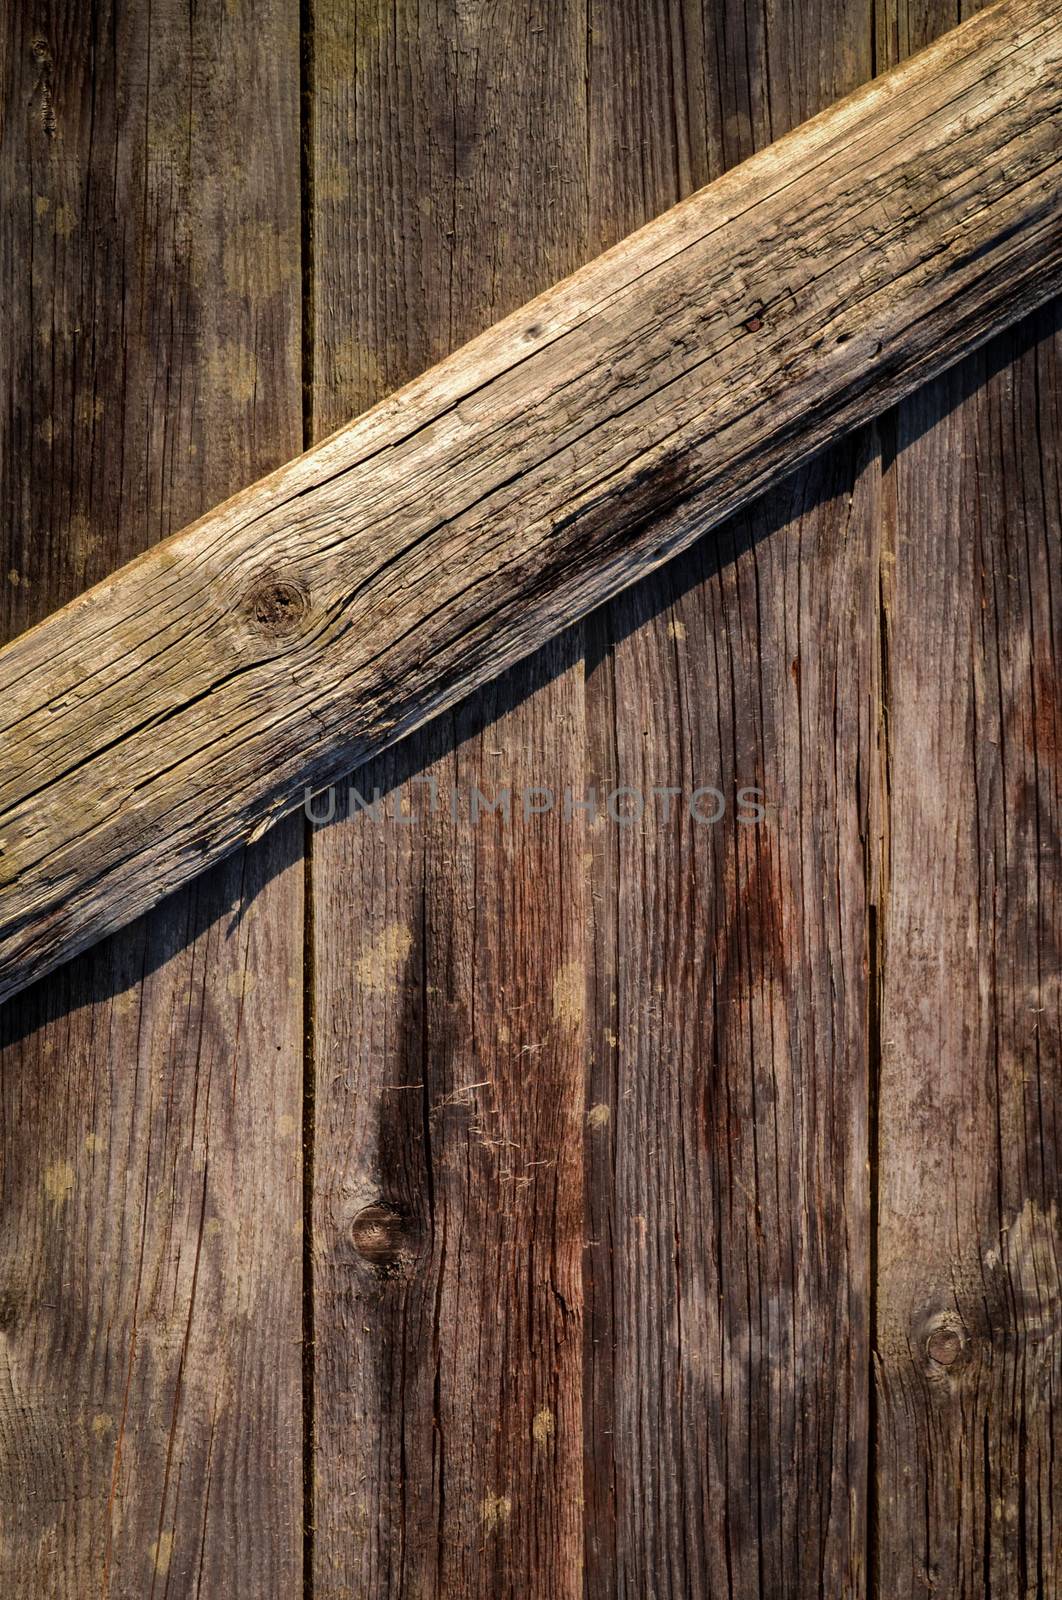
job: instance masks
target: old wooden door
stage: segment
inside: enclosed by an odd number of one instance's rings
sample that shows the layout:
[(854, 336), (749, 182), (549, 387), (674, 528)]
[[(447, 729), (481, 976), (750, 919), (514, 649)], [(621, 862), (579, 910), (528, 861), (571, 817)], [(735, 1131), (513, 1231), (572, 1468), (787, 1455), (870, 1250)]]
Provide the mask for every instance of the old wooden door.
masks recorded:
[[(379, 817), (347, 802), (327, 827), (294, 820), (0, 1012), (0, 1592), (17, 1596), (416, 1596), (1039, 1597), (1062, 1589), (1055, 1437), (1062, 1310), (1058, 1267), (1060, 537), (1062, 533), (1062, 330), (1057, 306), (1026, 322), (357, 778)], [(627, 232), (957, 21), (934, 0), (623, 0), (151, 0), (13, 0), (2, 28), (3, 358), (0, 597), (5, 638), (327, 431)], [(759, 791), (763, 816), (738, 822), (741, 789)]]

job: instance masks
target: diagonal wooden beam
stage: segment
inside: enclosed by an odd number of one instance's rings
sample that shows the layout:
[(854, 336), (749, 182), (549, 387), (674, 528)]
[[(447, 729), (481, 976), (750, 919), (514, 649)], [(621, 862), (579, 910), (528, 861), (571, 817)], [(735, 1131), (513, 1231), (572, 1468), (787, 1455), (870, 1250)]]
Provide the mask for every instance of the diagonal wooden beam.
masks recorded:
[(0, 892), (0, 999), (132, 917), (302, 801), (303, 791), (333, 781), (666, 559), (842, 432), (864, 421), (1062, 287), (1062, 0), (1003, 0), (882, 80), (840, 103), (653, 223), (322, 444), (150, 552), (0, 651)]

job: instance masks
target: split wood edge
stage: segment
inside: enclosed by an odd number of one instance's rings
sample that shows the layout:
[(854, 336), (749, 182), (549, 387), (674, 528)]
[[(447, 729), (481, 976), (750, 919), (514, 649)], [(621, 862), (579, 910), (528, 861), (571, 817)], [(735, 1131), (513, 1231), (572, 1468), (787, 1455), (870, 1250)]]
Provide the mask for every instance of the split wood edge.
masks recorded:
[(656, 567), (834, 439), (873, 416), (1062, 288), (1062, 0), (1003, 0), (898, 69), (817, 117), (652, 223), (342, 430), (115, 574), (0, 651), (3, 763), (0, 775), (0, 1000), (135, 916), (324, 787), (541, 645), (549, 636)]

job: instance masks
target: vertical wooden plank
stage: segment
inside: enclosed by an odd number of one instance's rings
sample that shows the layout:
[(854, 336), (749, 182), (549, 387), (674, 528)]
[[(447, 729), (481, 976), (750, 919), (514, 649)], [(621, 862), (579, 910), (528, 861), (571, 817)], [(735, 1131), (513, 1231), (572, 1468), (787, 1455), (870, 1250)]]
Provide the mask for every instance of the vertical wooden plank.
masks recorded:
[[(1056, 304), (906, 403), (881, 430), (888, 443), (882, 588), (887, 659), (882, 944), (876, 1315), (876, 1577), (880, 1593), (1049, 1596), (1061, 1588), (1060, 1491), (1053, 1463), (1060, 1381), (1059, 1172), (1059, 838), (1060, 312)], [(889, 2), (879, 13), (878, 56), (883, 68), (922, 47), (958, 20), (954, 5)], [(980, 8), (964, 0), (962, 17)]]
[[(358, 790), (418, 820), (340, 819), (313, 837), (316, 1122), (313, 1217), (315, 1596), (581, 1594), (581, 1294), (585, 876), (582, 814), (564, 818), (564, 788), (581, 793), (584, 752), (579, 634), (551, 644), (535, 661), (358, 776)], [(543, 10), (506, 3), (435, 8), (324, 3), (314, 7), (314, 427), (323, 431), (523, 301), (586, 255), (585, 16), (581, 2)], [(513, 811), (471, 816), (475, 788), (492, 803), (508, 788)]]
[(879, 1129), (877, 1567), (881, 1593), (1048, 1596), (1062, 1585), (1059, 1485), (1054, 1467), (1060, 1384), (1059, 1170), (1060, 1010), (1059, 801), (1060, 615), (1062, 317), (1056, 304), (902, 406), (886, 485), (891, 563), (887, 590), (889, 846), (885, 901)]
[[(834, 456), (745, 524), (726, 529), (716, 555), (679, 567), (666, 611), (648, 594), (615, 646), (616, 774), (644, 794), (665, 782), (677, 789), (671, 821), (622, 830), (618, 843), (614, 1013), (598, 1078), (603, 1147), (594, 1193), (609, 1166), (608, 1210), (592, 1237), (608, 1239), (607, 1293), (597, 1292), (594, 1355), (604, 1346), (608, 1381), (590, 1372), (595, 1430), (587, 1449), (587, 1471), (598, 1486), (608, 1463), (614, 1501), (613, 1548), (597, 1549), (592, 1594), (639, 1594), (663, 1571), (675, 1595), (861, 1594), (864, 1585), (868, 1284), (864, 835), (875, 663), (866, 609), (874, 603), (877, 455), (866, 440), (861, 457)], [(767, 817), (754, 827), (737, 795), (748, 787), (762, 792)]]
[[(0, 1589), (11, 1595), (291, 1594), (301, 1573), (301, 834), (286, 826), (116, 939), (7, 1006), (0, 1018)], [(13, 633), (299, 448), (299, 325), (298, 20), (286, 3), (26, 3), (10, 8), (3, 38), (0, 261), (5, 312), (0, 517), (3, 629)]]
[[(586, 1464), (588, 1594), (594, 1595), (861, 1595), (865, 1586), (869, 1271), (865, 846), (876, 726), (878, 455), (873, 436), (847, 444), (670, 570), (612, 605), (590, 624), (587, 719), (598, 786), (673, 787), (639, 823), (604, 830), (594, 850), (595, 1003), (590, 1098), (596, 1108), (588, 1152)], [(872, 74), (870, 6), (781, 6), (685, 6), (660, 4), (594, 6), (591, 60), (592, 231), (604, 245)], [(725, 810), (714, 826), (691, 816), (690, 799), (702, 785), (719, 790)], [(767, 815), (758, 827), (739, 823), (739, 789), (763, 790)], [(695, 810), (711, 817), (720, 803), (703, 794)]]

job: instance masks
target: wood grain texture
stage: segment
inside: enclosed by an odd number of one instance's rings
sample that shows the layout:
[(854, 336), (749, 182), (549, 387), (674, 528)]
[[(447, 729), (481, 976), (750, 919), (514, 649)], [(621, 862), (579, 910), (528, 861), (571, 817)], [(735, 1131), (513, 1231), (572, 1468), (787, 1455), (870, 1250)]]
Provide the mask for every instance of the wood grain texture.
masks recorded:
[(1060, 357), (1062, 324), (1056, 308), (902, 408), (887, 484), (893, 559), (888, 595), (888, 851), (882, 1004), (877, 1351), (879, 1411), (879, 1579), (883, 1593), (1047, 1596), (1062, 1584), (1059, 1487), (1052, 1466), (1058, 1431), (1062, 1297), (1059, 1272), (1059, 814)]
[[(876, 1572), (881, 1594), (1047, 1597), (1062, 1588), (1059, 1488), (1054, 1463), (1062, 1369), (1059, 1200), (1060, 975), (1058, 716), (1059, 712), (1060, 426), (1062, 323), (1057, 303), (904, 404), (884, 432), (889, 443), (885, 488), (886, 797), (881, 870), (882, 1025), (878, 1120)], [(894, 6), (884, 49), (916, 48), (952, 20), (941, 9)]]
[[(0, 797), (5, 926), (0, 948), (0, 994), (126, 919), (297, 804), (296, 781), (326, 782), (531, 650), (559, 626), (664, 559), (779, 474), (1044, 296), (1062, 268), (1058, 173), (1062, 24), (1058, 6), (1006, 0), (908, 65), (750, 161), (345, 430), (10, 646), (2, 656), (7, 756)], [(698, 495), (701, 515), (652, 520)]]
[[(730, 804), (715, 828), (698, 824), (677, 804), (672, 826), (624, 830), (602, 873), (615, 881), (615, 1016), (602, 1041), (597, 1093), (611, 1114), (593, 1184), (597, 1210), (608, 1200), (607, 1230), (599, 1221), (593, 1356), (597, 1434), (587, 1452), (587, 1475), (599, 1485), (611, 1467), (614, 1523), (601, 1516), (593, 1593), (766, 1596), (864, 1592), (869, 1204), (866, 1174), (865, 787), (872, 737), (874, 556), (877, 456), (869, 449), (859, 461), (843, 454), (734, 530), (716, 562), (684, 563), (671, 607), (628, 616), (640, 624), (615, 646), (615, 770), (636, 787), (714, 785)], [(753, 828), (735, 822), (734, 793), (750, 785), (766, 796), (767, 820)]]
[[(587, 829), (564, 821), (562, 787), (583, 791), (582, 645), (577, 632), (552, 643), (536, 659), (353, 776), (367, 799), (379, 788), (385, 813), (413, 811), (414, 823), (345, 816), (313, 834), (315, 1114), (313, 1222), (314, 1394), (314, 1596), (580, 1596), (582, 1559), (581, 1292)], [(342, 4), (318, 5), (315, 20), (315, 418), (322, 429), (401, 382), (575, 265), (587, 251), (584, 116), (585, 24), (581, 6), (562, 6), (528, 30), (525, 9), (508, 5), (380, 14), (371, 27)], [(557, 808), (524, 818), (520, 790), (539, 783), (555, 787)], [(503, 786), (512, 790), (512, 814), (469, 815), (474, 789), (494, 802)]]
[[(861, 1596), (866, 1586), (869, 1233), (865, 839), (875, 732), (879, 451), (865, 433), (836, 449), (673, 566), (613, 602), (589, 622), (587, 723), (598, 786), (716, 786), (727, 806), (716, 826), (695, 822), (679, 797), (666, 824), (660, 802), (643, 826), (609, 830), (595, 842), (593, 873), (594, 994), (590, 1101), (599, 1108), (588, 1150), (586, 1447), (587, 1593), (591, 1596)], [(603, 150), (594, 191), (598, 237), (608, 244), (645, 210), (668, 203), (674, 172), (696, 183), (849, 90), (872, 72), (870, 7), (785, 6), (766, 19), (758, 6), (707, 9), (631, 4), (597, 8), (592, 78)], [(737, 792), (757, 788), (767, 808), (759, 827), (738, 823)]]
[[(385, 1592), (476, 1593), (580, 1584), (588, 1594), (707, 1593), (728, 1583), (737, 1594), (861, 1592), (865, 1536), (868, 1256), (863, 840), (877, 667), (877, 452), (865, 438), (727, 535), (717, 560), (706, 553), (592, 622), (584, 779), (608, 794), (621, 775), (646, 791), (659, 780), (776, 781), (790, 800), (773, 814), (764, 854), (736, 828), (704, 829), (679, 813), (670, 829), (593, 827), (582, 858), (546, 852), (562, 897), (534, 885), (534, 833), (519, 832), (509, 852), (442, 819), (424, 831), (339, 821), (314, 837), (318, 1067), (316, 1162), (317, 1585), (331, 1595), (355, 1579)], [(571, 1433), (581, 1402), (567, 1361), (559, 1408), (529, 1400), (550, 1360), (505, 1281), (518, 1267), (492, 1255), (497, 1169), (483, 1163), (503, 1124), (512, 1144), (566, 1164), (581, 1141), (587, 1150), (582, 1502), (571, 1486)], [(361, 792), (406, 805), (413, 776), (467, 788), (521, 761), (578, 772), (569, 705), (542, 716), (544, 662), (510, 681), (533, 701), (492, 720), (492, 700), (355, 775)], [(633, 59), (665, 94), (668, 28), (658, 16), (657, 55), (643, 49), (648, 7), (593, 18), (589, 86), (591, 171), (615, 127), (650, 161), (661, 115), (632, 116), (621, 66)], [(586, 960), (565, 906), (589, 875), (593, 916), (584, 1046), (594, 1055), (583, 1122), (546, 1115), (571, 1094), (569, 1073), (556, 1077), (555, 997), (558, 950)], [(519, 1234), (551, 1261), (557, 1226), (527, 1201)], [(458, 1234), (460, 1254), (445, 1301), (429, 1299), (440, 1243)], [(565, 1450), (567, 1471), (540, 1472), (524, 1453), (530, 1440)], [(630, 220), (617, 199), (615, 216), (591, 204), (591, 229), (624, 231)], [(354, 972), (334, 930), (343, 921), (361, 930)], [(800, 941), (795, 932), (817, 891), (823, 910)], [(334, 237), (320, 278), (351, 258)], [(540, 949), (520, 935), (544, 915), (548, 941)], [(612, 159), (614, 197), (637, 163)], [(624, 907), (621, 943), (610, 911), (619, 893)], [(432, 1245), (425, 1244), (423, 1216), (429, 1187)], [(358, 1439), (380, 1441), (366, 1462)]]
[[(306, 1590), (321, 1596), (507, 1595), (1052, 1597), (1061, 1587), (1055, 1442), (1060, 1384), (1058, 678), (1062, 512), (1062, 324), (1056, 303), (794, 476), (672, 564), (353, 776), (385, 815), (338, 819), (312, 836), (309, 1321), (300, 1327), (301, 829), (287, 825), (0, 1011), (0, 1591), (22, 1595), (296, 1594), (306, 1511)], [(298, 445), (297, 23), (289, 8), (26, 5), (0, 36), (5, 334), (0, 605), (14, 634)], [(577, 0), (526, 11), (503, 1), (445, 9), (317, 1), (306, 36), (312, 424), (318, 435), (385, 395), (547, 284), (955, 21), (939, 0), (804, 0), (767, 9), (735, 0)], [(562, 791), (680, 788), (638, 825), (565, 816)], [(765, 790), (766, 821), (699, 826), (682, 801), (696, 783)], [(308, 1501), (300, 1502), (299, 1345), (310, 1334)], [(716, 516), (710, 489), (703, 523), (696, 494), (655, 526), (670, 541)], [(513, 815), (469, 816), (471, 790), (509, 784)], [(546, 779), (559, 804), (525, 818), (519, 790)]]
[[(301, 1572), (300, 1150), (301, 1088), (301, 837), (288, 825), (0, 1012), (0, 1593), (63, 1600), (96, 1596), (291, 1595)], [(21, 629), (299, 447), (298, 33), (285, 5), (14, 4), (2, 27), (3, 113), (0, 137), (3, 426), (0, 441), (0, 600), (5, 631)], [(243, 136), (248, 116), (260, 129), (253, 150)]]

